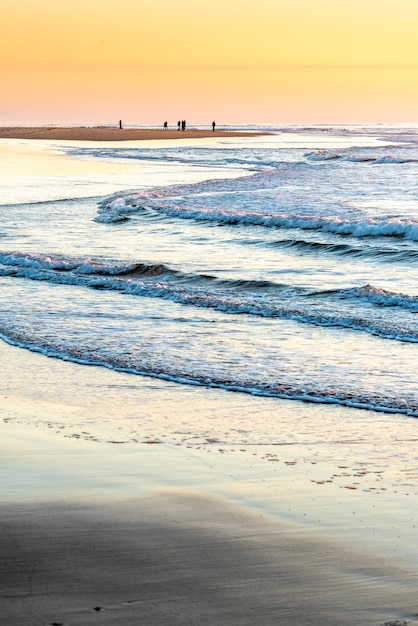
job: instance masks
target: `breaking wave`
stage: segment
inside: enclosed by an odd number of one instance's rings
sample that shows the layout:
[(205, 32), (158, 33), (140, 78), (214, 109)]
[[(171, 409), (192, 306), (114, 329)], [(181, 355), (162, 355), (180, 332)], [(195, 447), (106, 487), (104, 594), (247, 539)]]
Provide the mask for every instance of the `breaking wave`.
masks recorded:
[(174, 366), (151, 364), (145, 362), (132, 362), (128, 355), (117, 354), (113, 355), (103, 355), (99, 349), (93, 350), (74, 345), (56, 344), (50, 341), (34, 339), (24, 334), (0, 326), (0, 338), (7, 343), (55, 358), (84, 365), (99, 366), (123, 373), (150, 377), (182, 384), (216, 388), (258, 396), (271, 397), (317, 403), (333, 404), (381, 412), (401, 414), (418, 417), (418, 406), (413, 397), (406, 396), (402, 398), (371, 392), (355, 392), (349, 389), (337, 388), (326, 385), (314, 388), (310, 383), (302, 384), (291, 381), (264, 382), (237, 376), (233, 378), (214, 373), (208, 377), (207, 372), (189, 371), (186, 366), (177, 371)]
[(112, 223), (127, 219), (132, 215), (151, 210), (175, 218), (214, 222), (227, 225), (237, 225), (262, 226), (267, 228), (290, 229), (317, 231), (345, 236), (364, 237), (388, 237), (401, 238), (413, 241), (418, 241), (418, 219), (399, 218), (367, 219), (361, 218), (344, 219), (337, 216), (318, 216), (282, 213), (267, 213), (251, 211), (238, 211), (234, 209), (220, 208), (188, 208), (174, 204), (161, 204), (139, 194), (130, 194), (125, 196), (121, 196), (105, 201), (100, 205), (96, 221), (103, 223)]
[[(418, 313), (418, 297), (389, 291), (368, 285), (361, 287), (316, 292), (308, 289), (270, 281), (253, 280), (222, 279), (209, 274), (189, 274), (173, 269), (162, 263), (130, 263), (17, 252), (0, 252), (0, 276), (26, 279), (112, 291), (133, 296), (163, 299), (190, 306), (221, 311), (228, 314), (245, 315), (285, 319), (326, 327), (338, 327), (357, 330), (378, 336), (399, 341), (418, 342), (418, 329), (415, 321), (408, 318), (397, 320), (384, 320), (378, 313), (379, 309), (390, 309), (395, 307), (407, 315)], [(357, 305), (361, 301), (367, 306), (363, 313), (359, 312)], [(371, 304), (376, 308), (377, 314), (367, 308)]]

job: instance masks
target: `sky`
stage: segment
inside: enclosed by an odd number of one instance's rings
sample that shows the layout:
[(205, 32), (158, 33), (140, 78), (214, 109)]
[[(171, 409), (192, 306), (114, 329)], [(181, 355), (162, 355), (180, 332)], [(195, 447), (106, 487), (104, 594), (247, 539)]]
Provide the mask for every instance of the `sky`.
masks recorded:
[(174, 126), (178, 119), (185, 119), (191, 124), (210, 124), (213, 119), (219, 124), (412, 123), (418, 122), (418, 0), (71, 0), (65, 3), (54, 0), (0, 0), (0, 62), (1, 74), (0, 125), (63, 124), (112, 124), (122, 119), (125, 125), (160, 125), (165, 121)]

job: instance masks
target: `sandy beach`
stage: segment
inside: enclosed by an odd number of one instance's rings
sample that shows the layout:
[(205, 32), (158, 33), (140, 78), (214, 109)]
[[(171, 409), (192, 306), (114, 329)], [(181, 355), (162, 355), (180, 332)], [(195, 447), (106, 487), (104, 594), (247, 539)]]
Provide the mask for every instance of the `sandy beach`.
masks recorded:
[(49, 140), (90, 141), (119, 141), (197, 139), (212, 138), (254, 136), (254, 133), (239, 131), (229, 131), (217, 129), (213, 132), (212, 130), (187, 129), (181, 132), (176, 129), (148, 129), (97, 127), (25, 127), (0, 127), (0, 139), (26, 139)]
[[(174, 431), (186, 414), (193, 419), (212, 419), (214, 433), (225, 412), (223, 393), (213, 390), (192, 390), (156, 380), (136, 383), (117, 410), (119, 422), (110, 424), (117, 405), (98, 391), (105, 385), (117, 395), (123, 381), (120, 374), (98, 370), (92, 367), (83, 376), (78, 365), (56, 361), (0, 343), (1, 361), (9, 363), (1, 391), (1, 423), (2, 460), (0, 517), (2, 530), (0, 569), (2, 618), (8, 626), (124, 624), (170, 625), (175, 624), (258, 624), (286, 623), (298, 625), (417, 625), (416, 569), (396, 550), (400, 548), (388, 533), (389, 545), (381, 552), (373, 542), (373, 535), (387, 533), (384, 527), (390, 520), (390, 495), (386, 503), (383, 484), (379, 496), (370, 493), (370, 510), (376, 509), (368, 530), (359, 528), (365, 520), (361, 493), (344, 489), (343, 494), (296, 471), (310, 459), (323, 477), (327, 466), (302, 444), (280, 450), (280, 462), (274, 446), (241, 446), (238, 450), (210, 440), (193, 442), (193, 436), (170, 444), (169, 437), (157, 436), (161, 423), (168, 418)], [(237, 395), (235, 412), (269, 411), (269, 404)], [(338, 497), (344, 531), (328, 532), (337, 514), (329, 509)], [(131, 413), (143, 414), (142, 436), (127, 431)], [(326, 516), (328, 508), (330, 517), (323, 526), (314, 516)], [(398, 538), (405, 533), (399, 525), (395, 532)], [(379, 505), (385, 513), (379, 522)], [(83, 386), (90, 389), (88, 401)]]

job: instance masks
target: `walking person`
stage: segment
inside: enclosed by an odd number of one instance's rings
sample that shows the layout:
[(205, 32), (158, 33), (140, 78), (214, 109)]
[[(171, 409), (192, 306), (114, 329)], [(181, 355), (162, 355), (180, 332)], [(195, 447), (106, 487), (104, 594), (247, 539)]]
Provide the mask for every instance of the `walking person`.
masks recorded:
[(214, 120), (212, 123), (212, 129), (214, 133), (215, 131), (215, 127), (216, 125)]

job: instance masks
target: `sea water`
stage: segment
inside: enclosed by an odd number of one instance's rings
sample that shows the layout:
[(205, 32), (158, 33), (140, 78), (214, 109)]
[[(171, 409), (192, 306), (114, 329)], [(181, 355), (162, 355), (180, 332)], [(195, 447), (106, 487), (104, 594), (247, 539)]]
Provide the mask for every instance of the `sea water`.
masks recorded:
[(50, 158), (71, 160), (79, 165), (72, 174), (10, 177), (3, 180), (0, 235), (0, 334), (3, 341), (55, 358), (114, 369), (129, 376), (160, 378), (181, 385), (196, 385), (296, 401), (330, 404), (418, 417), (418, 215), (417, 211), (418, 131), (412, 127), (263, 128), (269, 135), (208, 142), (97, 144), (47, 142)]
[[(67, 489), (101, 491), (109, 480), (121, 493), (142, 492), (146, 485), (176, 487), (224, 495), (319, 530), (340, 530), (344, 540), (351, 534), (366, 550), (372, 545), (418, 564), (416, 535), (418, 376), (417, 198), (418, 132), (414, 127), (247, 127), (270, 134), (219, 140), (106, 143), (1, 141), (0, 270), (0, 337), (4, 343), (1, 381), (2, 419), (31, 427), (23, 442), (50, 441), (52, 451), (74, 438), (91, 470), (98, 455), (111, 469), (98, 481), (85, 479), (83, 468), (64, 463), (54, 479), (48, 464), (47, 480), (42, 472), (48, 456), (38, 456), (28, 484), (26, 463), (19, 470), (13, 459), (21, 456), (22, 439), (10, 452), (11, 463), (4, 467), (2, 489), (7, 493), (20, 489), (51, 494)], [(165, 455), (153, 447), (140, 444), (164, 442)]]

